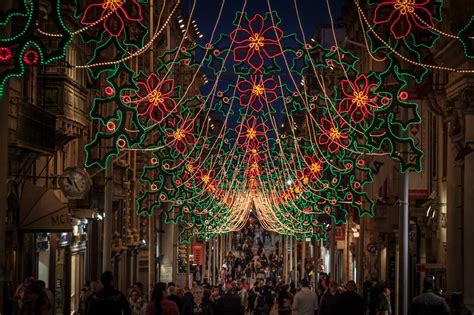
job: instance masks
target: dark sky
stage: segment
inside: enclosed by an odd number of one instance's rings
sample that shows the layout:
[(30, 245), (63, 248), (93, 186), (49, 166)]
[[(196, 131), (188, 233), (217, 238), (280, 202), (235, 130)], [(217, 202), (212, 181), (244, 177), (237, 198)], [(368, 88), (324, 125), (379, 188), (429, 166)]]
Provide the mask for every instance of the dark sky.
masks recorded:
[[(327, 9), (326, 0), (297, 0), (297, 5), (307, 42), (310, 42), (310, 38), (314, 35), (318, 27), (329, 24), (328, 7)], [(184, 11), (189, 15), (193, 1), (197, 1), (192, 18), (197, 21), (197, 24), (204, 37), (197, 43), (202, 44), (208, 42), (213, 28), (216, 22), (221, 4), (221, 0), (184, 0)], [(290, 33), (296, 33), (299, 40), (303, 40), (299, 26), (294, 4), (294, 0), (270, 0), (272, 10), (276, 11), (281, 19), (280, 27), (286, 36)], [(236, 12), (241, 10), (243, 5), (243, 0), (226, 0), (225, 6), (213, 41), (218, 40), (220, 32), (228, 34), (235, 29), (233, 22), (236, 16)], [(264, 16), (268, 9), (267, 0), (247, 0), (246, 11), (250, 19), (258, 12)], [(329, 0), (333, 17), (336, 22), (340, 15), (345, 0)], [(272, 107), (276, 109), (276, 113), (275, 117), (279, 126), (283, 120), (282, 111), (283, 105), (280, 100), (272, 104)], [(223, 76), (219, 82), (224, 86), (235, 83), (235, 77), (230, 78)], [(282, 82), (293, 88), (294, 84), (289, 82), (287, 77), (282, 73)], [(203, 94), (208, 93), (212, 85), (211, 83), (204, 86), (202, 90)], [(237, 116), (230, 119), (230, 126), (235, 125)], [(212, 75), (205, 70), (211, 82), (213, 82)], [(239, 109), (239, 103), (234, 103), (235, 111)], [(244, 21), (244, 27), (248, 27)], [(229, 61), (229, 69), (232, 62)], [(297, 77), (298, 83), (301, 77)]]
[[(314, 34), (318, 26), (329, 22), (326, 0), (297, 0), (299, 12), (307, 41)], [(197, 1), (193, 16), (197, 21), (200, 30), (205, 35), (204, 39), (209, 36), (216, 21), (221, 4), (221, 0), (185, 0), (184, 5), (185, 11), (189, 12), (192, 6), (193, 1)], [(271, 6), (279, 15), (282, 20), (281, 26), (285, 33), (296, 32), (301, 40), (301, 34), (298, 24), (293, 0), (271, 0)], [(232, 22), (234, 19), (236, 11), (240, 11), (243, 5), (243, 0), (226, 0), (224, 10), (218, 27), (218, 31), (228, 33), (233, 30)], [(250, 17), (257, 13), (263, 14), (268, 11), (267, 0), (247, 0), (246, 10)], [(329, 0), (332, 10), (333, 17), (336, 19), (340, 16), (341, 8), (346, 0)]]

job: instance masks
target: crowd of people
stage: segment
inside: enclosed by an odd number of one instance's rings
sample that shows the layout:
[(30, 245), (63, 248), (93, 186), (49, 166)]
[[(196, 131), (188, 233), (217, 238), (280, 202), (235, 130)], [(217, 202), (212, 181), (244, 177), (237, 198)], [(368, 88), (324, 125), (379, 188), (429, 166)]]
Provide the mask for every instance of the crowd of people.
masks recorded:
[(12, 297), (5, 300), (5, 314), (24, 315), (37, 315), (35, 314), (44, 315), (50, 315), (54, 314), (54, 295), (46, 286), (45, 282), (41, 280), (36, 280), (33, 276), (28, 276), (22, 283), (18, 285)]
[[(81, 291), (79, 307), (75, 314), (84, 315), (108, 314), (113, 315), (260, 315), (393, 315), (391, 289), (376, 281), (368, 281), (364, 283), (362, 296), (357, 293), (356, 283), (352, 280), (343, 285), (330, 280), (329, 274), (321, 273), (316, 277), (308, 271), (302, 274), (300, 280), (296, 271), (286, 284), (283, 280), (283, 257), (276, 240), (272, 239), (271, 235), (257, 225), (252, 225), (233, 235), (232, 242), (233, 250), (226, 255), (222, 268), (216, 271), (217, 280), (215, 285), (211, 285), (206, 277), (201, 280), (200, 270), (196, 267), (192, 287), (160, 282), (154, 285), (151, 296), (147, 296), (147, 291), (139, 281), (128, 288), (125, 294), (114, 288), (114, 278), (112, 272), (103, 272), (100, 281), (87, 282)], [(21, 315), (46, 315), (55, 314), (53, 293), (45, 287), (45, 282), (29, 277), (17, 288), (14, 296), (10, 299), (6, 314)], [(453, 294), (448, 302), (435, 291), (432, 278), (427, 277), (424, 282), (424, 292), (414, 299), (410, 306), (408, 315), (467, 315), (471, 314), (464, 305), (461, 294)]]

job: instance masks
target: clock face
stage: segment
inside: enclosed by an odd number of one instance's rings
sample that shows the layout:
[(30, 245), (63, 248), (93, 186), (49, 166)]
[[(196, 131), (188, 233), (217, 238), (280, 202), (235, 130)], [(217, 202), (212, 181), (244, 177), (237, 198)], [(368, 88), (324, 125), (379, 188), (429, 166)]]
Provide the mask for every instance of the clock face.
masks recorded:
[(66, 169), (63, 173), (60, 178), (60, 186), (65, 195), (69, 197), (80, 197), (87, 193), (91, 185), (91, 181), (86, 171), (78, 168), (73, 168), (71, 169)]

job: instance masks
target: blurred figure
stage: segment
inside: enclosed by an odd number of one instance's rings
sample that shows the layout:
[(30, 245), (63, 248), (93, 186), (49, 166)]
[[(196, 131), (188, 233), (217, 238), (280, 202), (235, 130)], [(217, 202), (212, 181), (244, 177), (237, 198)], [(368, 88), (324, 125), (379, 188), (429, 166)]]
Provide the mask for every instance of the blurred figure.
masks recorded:
[(257, 315), (268, 315), (270, 312), (274, 302), (274, 299), (270, 289), (269, 286), (265, 285), (260, 288), (260, 289), (257, 294), (256, 306), (255, 309), (254, 314)]
[(154, 285), (152, 296), (152, 300), (147, 304), (145, 315), (179, 315), (179, 311), (177, 306), (174, 302), (167, 299), (166, 284), (162, 283), (158, 283)]
[(346, 283), (346, 292), (340, 294), (336, 302), (336, 315), (345, 315), (349, 314), (354, 315), (364, 315), (364, 305), (362, 297), (356, 292), (356, 286), (355, 281), (351, 280)]
[(319, 315), (335, 315), (336, 313), (337, 299), (339, 298), (339, 294), (337, 282), (331, 281), (328, 288), (324, 293), (321, 298), (321, 300), (319, 308)]
[(458, 292), (454, 292), (451, 296), (450, 302), (449, 305), (450, 311), (449, 315), (472, 315), (472, 314), (463, 303), (463, 294)]
[(182, 307), (182, 302), (180, 298), (178, 297), (176, 287), (174, 286), (169, 286), (168, 289), (168, 296), (165, 298), (175, 303), (176, 304), (179, 311), (181, 311)]
[(392, 313), (391, 303), (390, 294), (391, 293), (389, 288), (384, 288), (383, 292), (380, 296), (380, 300), (379, 313), (381, 315), (391, 315)]
[(49, 315), (53, 315), (54, 303), (54, 296), (52, 292), (47, 288), (46, 287), (46, 283), (42, 280), (38, 280), (36, 283), (42, 290), (47, 300), (48, 306), (48, 310), (47, 314)]
[(132, 315), (140, 315), (144, 314), (146, 301), (142, 298), (141, 293), (137, 288), (133, 287), (130, 291), (128, 301), (131, 309)]
[(241, 305), (244, 311), (247, 309), (248, 305), (248, 295), (247, 288), (245, 284), (245, 279), (242, 279), (238, 284), (238, 295), (241, 301)]
[(432, 277), (425, 277), (423, 285), (424, 290), (422, 294), (414, 298), (409, 308), (409, 315), (449, 315), (449, 308), (445, 300), (434, 292), (434, 282)]
[(234, 315), (242, 315), (244, 314), (242, 306), (240, 297), (232, 291), (232, 285), (228, 284), (225, 287), (225, 294), (219, 299), (217, 307), (219, 314)]
[(308, 280), (302, 278), (301, 283), (302, 287), (300, 291), (296, 293), (293, 301), (292, 310), (296, 312), (299, 315), (314, 315), (318, 308), (318, 298), (315, 292), (310, 289)]
[(49, 313), (48, 304), (46, 296), (42, 289), (38, 285), (29, 285), (25, 288), (24, 295), (24, 302), (18, 314), (21, 315), (48, 315)]
[(97, 293), (92, 295), (90, 299), (90, 306), (88, 311), (88, 315), (97, 315), (101, 314), (116, 315), (131, 315), (130, 307), (126, 297), (125, 297), (123, 293), (118, 290), (114, 289), (113, 284), (113, 280), (114, 278), (112, 272), (106, 270), (101, 276), (102, 290)]
[(283, 285), (280, 290), (278, 294), (277, 300), (278, 306), (278, 315), (291, 315), (292, 309), (291, 309), (293, 301), (293, 296), (289, 291), (290, 288), (289, 285)]
[(203, 287), (198, 286), (194, 288), (192, 293), (193, 297), (192, 301), (188, 302), (184, 305), (183, 310), (181, 315), (213, 315), (213, 312), (211, 304), (203, 299)]
[(24, 292), (26, 287), (22, 282), (16, 289), (13, 299), (13, 314), (18, 314), (24, 302)]

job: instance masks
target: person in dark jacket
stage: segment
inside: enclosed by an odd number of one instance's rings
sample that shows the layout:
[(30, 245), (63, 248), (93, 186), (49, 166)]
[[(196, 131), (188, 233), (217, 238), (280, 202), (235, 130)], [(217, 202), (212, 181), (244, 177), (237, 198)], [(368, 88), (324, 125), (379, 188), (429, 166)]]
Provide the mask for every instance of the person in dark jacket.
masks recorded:
[(364, 315), (364, 305), (362, 297), (356, 292), (356, 285), (353, 280), (349, 280), (346, 285), (346, 292), (340, 294), (336, 302), (337, 306), (336, 307), (336, 315), (345, 315), (349, 314), (354, 315)]
[(449, 315), (449, 308), (445, 300), (440, 296), (435, 293), (434, 288), (434, 283), (432, 277), (425, 277), (423, 285), (424, 290), (422, 294), (414, 298), (410, 306), (409, 311), (409, 315)]
[(240, 297), (232, 291), (232, 285), (225, 285), (225, 294), (218, 300), (217, 307), (219, 314), (232, 315), (243, 315), (244, 313)]
[(325, 293), (322, 295), (320, 304), (319, 309), (319, 315), (335, 315), (336, 313), (336, 304), (338, 297), (339, 299), (339, 294), (338, 287), (336, 282), (332, 281), (333, 282), (330, 282), (329, 286)]
[(175, 303), (180, 311), (181, 311), (183, 305), (181, 300), (177, 295), (176, 288), (175, 286), (172, 286), (168, 287), (168, 296), (165, 298)]
[(203, 295), (204, 291), (202, 287), (197, 286), (192, 289), (193, 299), (185, 304), (181, 313), (181, 315), (213, 315), (213, 311), (212, 306), (207, 300), (203, 299)]
[(105, 271), (101, 276), (101, 281), (103, 287), (101, 291), (91, 297), (90, 303), (90, 307), (88, 311), (88, 315), (97, 315), (101, 314), (116, 315), (131, 315), (131, 310), (129, 304), (126, 298), (123, 293), (118, 290), (114, 289), (113, 284), (113, 274), (109, 271)]
[(283, 285), (280, 290), (278, 294), (277, 300), (278, 306), (278, 315), (291, 315), (292, 311), (291, 307), (293, 302), (293, 296), (289, 291), (289, 285)]

